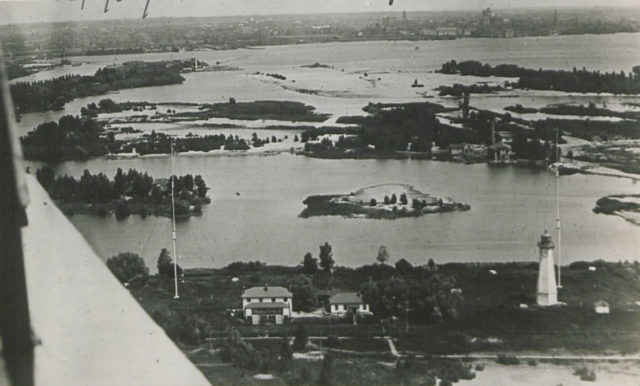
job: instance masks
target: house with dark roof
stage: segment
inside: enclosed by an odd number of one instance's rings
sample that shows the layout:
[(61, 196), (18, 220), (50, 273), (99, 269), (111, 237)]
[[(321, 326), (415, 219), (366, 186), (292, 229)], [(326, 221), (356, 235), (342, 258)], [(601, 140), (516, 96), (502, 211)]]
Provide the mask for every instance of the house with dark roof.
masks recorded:
[(291, 317), (292, 305), (292, 293), (284, 287), (266, 285), (261, 287), (253, 287), (245, 290), (242, 295), (243, 311), (245, 318), (250, 319), (252, 324), (256, 325), (265, 322), (271, 322), (277, 324), (281, 324), (287, 319)]
[(368, 304), (364, 303), (359, 293), (355, 292), (341, 292), (333, 295), (329, 300), (330, 309), (331, 315), (342, 316), (348, 312), (355, 314), (367, 314), (371, 313)]

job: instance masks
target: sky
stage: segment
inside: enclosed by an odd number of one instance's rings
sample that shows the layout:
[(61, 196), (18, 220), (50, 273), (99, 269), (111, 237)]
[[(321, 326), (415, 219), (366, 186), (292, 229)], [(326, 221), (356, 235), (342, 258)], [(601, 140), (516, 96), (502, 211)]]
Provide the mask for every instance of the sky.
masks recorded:
[[(83, 0), (0, 0), (0, 24), (39, 22), (50, 22), (74, 20), (94, 20), (120, 18), (141, 18), (148, 1), (148, 17), (226, 16), (237, 15), (328, 13), (399, 11), (405, 10), (412, 11), (479, 10), (490, 6), (495, 9), (508, 9), (542, 7), (564, 8), (569, 7), (592, 7), (596, 6), (615, 7), (640, 7), (640, 0), (455, 0), (394, 0), (393, 5), (389, 5), (389, 0), (84, 0), (84, 10), (80, 8)], [(108, 12), (103, 11), (108, 2)]]

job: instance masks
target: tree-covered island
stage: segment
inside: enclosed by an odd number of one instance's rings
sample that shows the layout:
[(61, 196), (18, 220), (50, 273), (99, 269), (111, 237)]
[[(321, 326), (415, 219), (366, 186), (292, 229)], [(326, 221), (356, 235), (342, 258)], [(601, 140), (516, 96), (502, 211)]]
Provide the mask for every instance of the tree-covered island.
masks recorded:
[(180, 60), (149, 62), (138, 61), (128, 62), (116, 66), (100, 68), (92, 75), (68, 75), (44, 81), (30, 82), (19, 82), (11, 85), (11, 91), (16, 109), (19, 114), (31, 112), (61, 109), (65, 104), (73, 99), (102, 94), (122, 89), (175, 84), (181, 83), (185, 80), (181, 73), (186, 68), (194, 67), (194, 59), (184, 61)]
[[(177, 113), (169, 108), (165, 114), (158, 111), (161, 104), (142, 102), (123, 102), (117, 103), (110, 99), (103, 99), (98, 103), (92, 103), (81, 109), (82, 116), (65, 115), (56, 122), (49, 122), (41, 124), (21, 138), (24, 156), (27, 160), (35, 160), (49, 162), (58, 162), (72, 160), (83, 160), (93, 157), (122, 154), (168, 154), (172, 140), (176, 152), (200, 151), (205, 152), (222, 149), (229, 151), (240, 151), (262, 146), (266, 143), (282, 140), (277, 138), (259, 138), (255, 134), (250, 140), (223, 134), (200, 135), (188, 134), (183, 137), (176, 137), (160, 132), (145, 133), (133, 138), (117, 138), (115, 130), (107, 130), (108, 119), (101, 119), (99, 114), (129, 111), (140, 114), (117, 119), (119, 123), (138, 122), (176, 122), (210, 118), (214, 116), (235, 119), (284, 119), (310, 121), (321, 121), (327, 119), (325, 115), (315, 113), (313, 107), (298, 102), (278, 101), (261, 101), (238, 103), (234, 100), (229, 102), (210, 105), (190, 104), (182, 104), (199, 110), (194, 112)], [(120, 128), (119, 133), (136, 133), (133, 128)], [(212, 125), (215, 129), (217, 124), (203, 124), (207, 127)], [(232, 125), (225, 125), (224, 127), (239, 127)]]
[(314, 216), (331, 215), (339, 215), (347, 217), (359, 217), (379, 219), (395, 219), (405, 217), (416, 217), (431, 213), (437, 213), (455, 211), (465, 211), (471, 209), (468, 204), (455, 202), (449, 198), (439, 198), (419, 191), (408, 185), (392, 184), (383, 184), (360, 189), (353, 193), (342, 195), (329, 195), (309, 196), (302, 202), (307, 206), (299, 216), (305, 218)]
[(547, 90), (588, 93), (640, 94), (640, 65), (634, 66), (628, 74), (623, 71), (609, 73), (598, 71), (589, 71), (585, 68), (581, 69), (573, 68), (572, 71), (558, 70), (529, 69), (510, 64), (501, 64), (494, 67), (477, 61), (465, 61), (459, 62), (452, 60), (443, 64), (439, 72), (446, 74), (457, 74), (484, 77), (496, 76), (498, 77), (519, 78), (517, 82), (510, 83), (511, 86), (522, 89)]
[(199, 120), (211, 118), (225, 118), (245, 120), (263, 120), (267, 119), (274, 120), (312, 122), (322, 122), (328, 119), (329, 115), (315, 112), (315, 107), (300, 102), (290, 101), (284, 101), (266, 100), (247, 102), (239, 102), (234, 98), (230, 98), (227, 103), (201, 104), (198, 112), (189, 112), (177, 113), (173, 115), (173, 119), (178, 120), (196, 119)]
[(170, 217), (172, 213), (170, 184), (172, 178), (174, 183), (175, 214), (179, 217), (187, 217), (201, 214), (203, 205), (212, 202), (207, 195), (208, 187), (200, 175), (194, 176), (190, 174), (162, 179), (155, 179), (146, 173), (141, 173), (134, 169), (125, 172), (119, 167), (114, 177), (110, 180), (104, 173), (92, 174), (86, 169), (79, 179), (66, 175), (56, 177), (54, 171), (51, 167), (46, 166), (36, 171), (37, 179), (65, 214), (69, 215), (78, 214), (91, 214), (103, 217), (113, 213), (119, 219), (123, 219), (132, 214), (138, 214), (144, 217), (150, 214)]

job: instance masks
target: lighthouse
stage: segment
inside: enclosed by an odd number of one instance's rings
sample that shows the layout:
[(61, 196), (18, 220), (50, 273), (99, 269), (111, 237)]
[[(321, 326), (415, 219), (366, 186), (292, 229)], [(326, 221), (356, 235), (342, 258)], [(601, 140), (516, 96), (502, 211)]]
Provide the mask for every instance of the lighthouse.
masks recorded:
[(539, 267), (537, 287), (537, 304), (540, 306), (549, 306), (558, 304), (557, 295), (557, 289), (555, 277), (553, 248), (555, 247), (551, 239), (551, 236), (546, 230), (538, 243), (539, 251)]

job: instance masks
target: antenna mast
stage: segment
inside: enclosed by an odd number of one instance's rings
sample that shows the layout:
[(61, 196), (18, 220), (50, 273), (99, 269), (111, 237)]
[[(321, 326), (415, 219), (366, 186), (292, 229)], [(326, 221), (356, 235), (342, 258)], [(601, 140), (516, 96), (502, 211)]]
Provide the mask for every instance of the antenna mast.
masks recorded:
[(561, 238), (561, 232), (560, 209), (560, 162), (559, 139), (559, 128), (556, 128), (556, 224), (558, 244), (558, 282), (557, 287), (562, 289), (561, 278), (561, 263), (562, 259)]
[(178, 289), (177, 268), (176, 235), (175, 211), (174, 190), (174, 179), (175, 181), (173, 162), (173, 139), (171, 139), (170, 161), (171, 167), (171, 193), (172, 215), (172, 238), (174, 269), (174, 282), (175, 292), (174, 299), (179, 299)]

